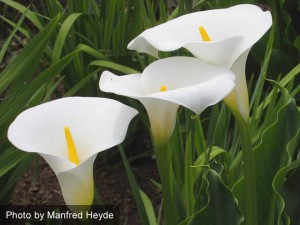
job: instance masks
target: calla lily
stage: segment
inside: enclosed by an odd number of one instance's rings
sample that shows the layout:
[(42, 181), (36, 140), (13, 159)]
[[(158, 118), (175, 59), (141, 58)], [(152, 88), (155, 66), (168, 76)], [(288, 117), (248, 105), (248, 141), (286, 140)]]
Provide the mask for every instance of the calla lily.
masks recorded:
[(139, 100), (146, 108), (150, 120), (153, 137), (156, 143), (166, 143), (171, 135), (176, 121), (176, 113), (179, 106), (181, 105), (192, 110), (197, 114), (201, 113), (205, 108), (222, 100), (234, 87), (234, 75), (229, 69), (213, 66), (208, 64), (199, 59), (191, 57), (172, 57), (156, 61), (145, 68), (142, 74), (136, 74), (121, 76), (117, 76), (107, 71), (103, 72), (100, 81), (100, 88), (102, 91), (109, 92), (134, 98)]
[(105, 150), (122, 142), (125, 137), (129, 123), (133, 117), (137, 114), (136, 110), (116, 101), (102, 98), (82, 97), (69, 97), (56, 100), (28, 109), (21, 113), (10, 126), (8, 132), (8, 139), (18, 148), (27, 152), (34, 152), (38, 153), (46, 160), (57, 176), (62, 192), (65, 201), (71, 210), (76, 211), (83, 208), (77, 208), (76, 205), (85, 206), (91, 206), (94, 194), (93, 173), (93, 163), (98, 152)]
[(101, 90), (138, 99), (145, 107), (149, 117), (158, 169), (161, 178), (162, 194), (164, 202), (164, 206), (165, 224), (175, 224), (174, 212), (176, 212), (174, 206), (174, 194), (170, 185), (172, 183), (171, 176), (173, 174), (170, 167), (170, 158), (168, 152), (168, 143), (176, 122), (176, 115), (178, 107), (181, 105), (192, 110), (197, 114), (201, 113), (205, 108), (222, 100), (234, 87), (234, 82), (235, 76), (231, 71), (223, 67), (217, 67), (206, 63), (199, 59), (192, 57), (172, 57), (158, 60), (146, 67), (143, 73), (121, 76), (117, 76), (107, 71), (103, 72), (99, 82)]
[(235, 91), (227, 98), (227, 102), (232, 110), (236, 107), (245, 120), (247, 120), (249, 111), (248, 94), (245, 75), (245, 65), (248, 53), (252, 45), (259, 40), (270, 27), (272, 23), (272, 18), (269, 11), (264, 12), (258, 6), (247, 4), (243, 4), (224, 9), (219, 9), (197, 12), (185, 15), (144, 31), (137, 37), (128, 44), (129, 49), (147, 53), (152, 55), (158, 58), (158, 51), (172, 51), (181, 48), (185, 48), (191, 52), (194, 56), (212, 64), (229, 68), (237, 75)]

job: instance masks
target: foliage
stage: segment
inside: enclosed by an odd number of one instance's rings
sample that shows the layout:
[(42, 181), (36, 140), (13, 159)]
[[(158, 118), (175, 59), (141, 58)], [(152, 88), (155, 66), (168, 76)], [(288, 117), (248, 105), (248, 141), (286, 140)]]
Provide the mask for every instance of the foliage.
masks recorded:
[[(0, 0), (2, 8), (0, 26), (6, 28), (7, 36), (1, 41), (0, 64), (0, 203), (6, 204), (15, 185), (35, 156), (26, 154), (13, 147), (5, 137), (9, 125), (19, 113), (25, 109), (56, 98), (75, 95), (86, 96), (104, 96), (118, 99), (140, 110), (140, 123), (149, 126), (148, 118), (140, 104), (132, 100), (102, 93), (98, 89), (99, 73), (106, 69), (125, 74), (140, 72), (154, 59), (150, 56), (129, 51), (125, 48), (133, 38), (146, 29), (184, 14), (195, 11), (233, 6), (241, 2), (236, 0), (225, 1), (211, 0), (185, 0), (173, 5), (162, 0), (141, 0), (65, 1), (51, 0), (43, 1), (38, 5), (27, 6), (11, 0)], [(269, 34), (258, 42), (251, 51), (247, 64), (247, 74), (251, 100), (251, 128), (258, 198), (259, 224), (274, 225), (297, 225), (300, 219), (294, 215), (299, 206), (293, 206), (293, 199), (299, 199), (299, 192), (292, 198), (288, 188), (299, 180), (299, 129), (300, 125), (299, 100), (300, 46), (300, 37), (299, 18), (300, 2), (296, 0), (247, 0), (242, 3), (261, 4), (266, 10), (270, 8), (274, 17), (274, 24)], [(239, 130), (228, 108), (222, 103), (210, 108), (199, 116), (194, 116), (189, 110), (181, 109), (178, 114), (177, 123), (169, 145), (171, 168), (169, 184), (173, 195), (178, 197), (174, 202), (175, 218), (176, 224), (185, 225), (200, 224), (243, 224), (244, 202), (243, 192), (244, 180), (243, 166)], [(120, 151), (138, 209), (142, 224), (162, 224), (161, 219), (155, 213), (151, 202), (148, 197), (139, 187), (132, 173), (122, 146), (118, 146)], [(136, 127), (133, 125), (127, 139), (133, 140)], [(17, 12), (18, 18), (13, 18), (7, 11)], [(171, 55), (184, 52), (179, 50)], [(170, 54), (163, 52), (162, 57)], [(143, 154), (142, 150), (136, 154)]]

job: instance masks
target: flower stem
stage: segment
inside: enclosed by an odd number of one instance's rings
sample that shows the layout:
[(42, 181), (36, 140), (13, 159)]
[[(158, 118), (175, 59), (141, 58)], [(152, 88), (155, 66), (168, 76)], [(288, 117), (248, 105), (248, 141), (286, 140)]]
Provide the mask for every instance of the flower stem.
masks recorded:
[(176, 224), (175, 219), (175, 213), (176, 215), (175, 208), (174, 199), (173, 192), (174, 194), (172, 183), (173, 183), (172, 178), (173, 177), (172, 172), (172, 166), (170, 157), (168, 149), (168, 144), (163, 142), (155, 141), (156, 155), (156, 159), (161, 180), (163, 203), (164, 225), (171, 225)]
[(256, 187), (255, 166), (252, 145), (252, 139), (250, 127), (249, 116), (249, 106), (246, 107), (248, 113), (242, 114), (238, 106), (237, 101), (237, 97), (236, 92), (232, 92), (225, 98), (225, 102), (230, 109), (235, 118), (236, 119), (240, 135), (242, 148), (244, 177), (244, 209), (245, 225), (257, 225), (257, 219), (258, 221), (257, 212), (257, 202)]
[(252, 145), (251, 137), (251, 133), (249, 123), (239, 116), (236, 116), (237, 121), (241, 139), (243, 158), (244, 181), (244, 209), (245, 225), (257, 225), (257, 206), (256, 185), (255, 168), (253, 152)]

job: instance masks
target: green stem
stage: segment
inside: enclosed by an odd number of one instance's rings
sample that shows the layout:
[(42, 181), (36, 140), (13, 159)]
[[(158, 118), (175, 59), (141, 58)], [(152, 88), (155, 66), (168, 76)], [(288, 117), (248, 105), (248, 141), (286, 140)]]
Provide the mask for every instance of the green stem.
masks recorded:
[(161, 180), (162, 189), (163, 203), (164, 225), (172, 225), (176, 224), (175, 221), (175, 208), (172, 183), (172, 167), (171, 160), (168, 149), (168, 144), (164, 142), (163, 143), (156, 140), (155, 142), (156, 154), (156, 158), (159, 171)]
[(194, 205), (195, 204), (194, 187), (193, 183), (191, 166), (192, 164), (192, 159), (193, 151), (192, 153), (193, 148), (191, 130), (187, 140), (187, 146), (185, 150), (185, 155), (184, 164), (185, 162), (184, 170), (185, 174), (184, 187), (184, 191), (185, 195), (184, 198), (186, 210), (186, 217), (189, 217), (193, 215)]
[(251, 133), (249, 123), (239, 116), (236, 116), (237, 121), (241, 139), (243, 158), (244, 181), (244, 209), (245, 225), (257, 225), (257, 204), (256, 187), (255, 168), (253, 152), (252, 145), (251, 137)]
[(185, 192), (184, 199), (184, 203), (186, 210), (186, 217), (189, 217), (193, 215), (194, 206), (195, 202), (194, 189), (194, 184), (192, 178), (192, 173), (191, 164), (192, 166), (194, 152), (193, 151), (195, 148), (194, 143), (196, 142), (194, 141), (195, 135), (195, 121), (192, 120), (194, 113), (189, 110), (190, 109), (185, 109), (185, 113), (186, 131), (186, 145), (184, 161), (184, 194)]
[(257, 207), (256, 182), (255, 170), (255, 166), (252, 145), (252, 139), (249, 118), (249, 106), (246, 106), (248, 113), (242, 115), (240, 110), (239, 110), (237, 98), (237, 94), (234, 90), (225, 98), (225, 102), (230, 109), (236, 120), (240, 134), (241, 141), (242, 147), (244, 178), (244, 211), (245, 225), (257, 225), (258, 218)]

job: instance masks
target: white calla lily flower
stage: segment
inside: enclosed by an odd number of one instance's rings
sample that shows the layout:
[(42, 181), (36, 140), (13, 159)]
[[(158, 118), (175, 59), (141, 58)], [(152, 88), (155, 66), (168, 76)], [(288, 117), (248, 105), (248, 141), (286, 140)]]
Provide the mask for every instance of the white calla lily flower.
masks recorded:
[(20, 114), (10, 126), (8, 132), (8, 139), (18, 148), (27, 152), (34, 152), (38, 153), (46, 160), (57, 176), (65, 202), (73, 212), (77, 210), (76, 205), (85, 206), (89, 206), (92, 204), (94, 195), (93, 170), (93, 164), (98, 152), (108, 149), (120, 143), (124, 140), (128, 126), (132, 118), (137, 114), (136, 110), (114, 100), (102, 98), (84, 97), (68, 97), (42, 104), (26, 110)]
[[(172, 51), (181, 48), (185, 48), (191, 52), (194, 56), (214, 65), (228, 67), (237, 75), (235, 91), (230, 98), (226, 101), (232, 109), (237, 107), (244, 119), (248, 120), (249, 112), (248, 94), (245, 75), (245, 67), (247, 56), (252, 45), (258, 41), (270, 27), (272, 23), (272, 18), (269, 11), (263, 11), (258, 6), (247, 4), (243, 4), (224, 9), (217, 9), (198, 12), (187, 14), (152, 28), (146, 30), (128, 44), (128, 49), (144, 52), (152, 55), (158, 58), (158, 51)], [(229, 102), (234, 100), (238, 102), (231, 102)]]
[(144, 52), (152, 55), (158, 57), (158, 51), (169, 51), (176, 50), (180, 48), (186, 48), (197, 57), (215, 65), (231, 67), (238, 57), (260, 39), (263, 35), (270, 27), (272, 23), (272, 18), (269, 11), (263, 11), (257, 6), (249, 4), (243, 4), (224, 9), (216, 9), (192, 13), (184, 15), (154, 27), (146, 30), (134, 39), (128, 45), (128, 49), (135, 50), (139, 52)]
[(179, 106), (181, 105), (192, 110), (198, 115), (207, 107), (217, 103), (230, 93), (235, 85), (234, 81), (235, 77), (231, 71), (225, 68), (213, 66), (204, 62), (199, 59), (191, 57), (172, 57), (156, 61), (145, 68), (142, 74), (136, 74), (121, 76), (117, 76), (105, 70), (100, 79), (100, 89), (105, 92), (109, 92), (130, 97), (137, 99), (145, 106), (150, 120), (153, 137), (155, 141), (168, 141), (176, 122), (176, 113)]

